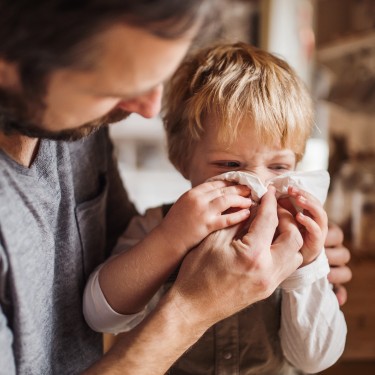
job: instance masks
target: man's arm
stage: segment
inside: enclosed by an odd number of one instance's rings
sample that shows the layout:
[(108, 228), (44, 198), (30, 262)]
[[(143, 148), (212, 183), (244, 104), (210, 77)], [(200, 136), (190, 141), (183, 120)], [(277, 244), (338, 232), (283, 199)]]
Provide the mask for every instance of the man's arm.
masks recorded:
[(163, 297), (156, 310), (152, 311), (150, 315), (136, 327), (132, 331), (118, 335), (115, 343), (102, 359), (95, 364), (83, 374), (88, 375), (103, 375), (108, 374), (113, 375), (120, 374), (124, 375), (164, 374), (181, 355), (202, 336), (207, 327), (205, 325), (193, 324), (182, 315), (181, 311), (177, 306), (184, 301), (178, 302), (181, 297), (176, 294), (169, 293)]
[[(88, 370), (86, 374), (160, 374), (164, 374), (173, 363), (213, 324), (237, 312), (247, 306), (269, 296), (282, 281), (300, 266), (302, 259), (299, 249), (302, 245), (302, 238), (291, 214), (277, 206), (273, 187), (263, 198), (259, 210), (247, 233), (241, 238), (236, 238), (239, 227), (233, 227), (215, 232), (189, 253), (185, 258), (176, 281), (154, 311), (138, 326), (132, 331), (122, 336), (105, 356)], [(280, 230), (277, 238), (273, 241), (276, 229)]]

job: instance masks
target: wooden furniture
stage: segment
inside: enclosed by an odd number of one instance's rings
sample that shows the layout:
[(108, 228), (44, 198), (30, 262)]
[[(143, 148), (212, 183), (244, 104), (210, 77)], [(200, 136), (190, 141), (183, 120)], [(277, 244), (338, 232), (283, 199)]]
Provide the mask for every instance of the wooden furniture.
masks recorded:
[(356, 258), (354, 255), (349, 263), (353, 273), (353, 278), (351, 282), (347, 284), (348, 296), (348, 301), (342, 308), (345, 315), (348, 327), (348, 332), (346, 346), (343, 356), (336, 365), (321, 373), (325, 375), (371, 375), (375, 374), (375, 258)]
[(351, 361), (341, 361), (336, 364), (330, 368), (319, 374), (330, 375), (375, 375), (375, 362)]

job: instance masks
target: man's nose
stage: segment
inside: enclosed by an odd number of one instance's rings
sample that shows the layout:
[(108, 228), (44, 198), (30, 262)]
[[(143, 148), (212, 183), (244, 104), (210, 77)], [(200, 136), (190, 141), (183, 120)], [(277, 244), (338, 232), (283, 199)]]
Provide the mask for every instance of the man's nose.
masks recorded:
[(148, 92), (130, 100), (125, 100), (120, 102), (117, 107), (127, 112), (132, 113), (136, 113), (140, 115), (145, 118), (151, 118), (156, 116), (160, 112), (161, 106), (161, 102), (163, 90), (163, 86), (164, 85), (160, 84)]

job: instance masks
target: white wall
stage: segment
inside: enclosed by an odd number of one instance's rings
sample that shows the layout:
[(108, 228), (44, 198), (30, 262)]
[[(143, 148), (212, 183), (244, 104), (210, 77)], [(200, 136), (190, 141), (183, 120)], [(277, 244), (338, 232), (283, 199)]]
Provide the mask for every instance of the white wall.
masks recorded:
[(174, 168), (170, 163), (167, 157), (164, 132), (161, 120), (157, 118), (147, 120), (139, 116), (134, 114), (127, 119), (119, 123), (110, 126), (110, 133), (114, 143), (120, 171), (124, 184), (132, 200), (136, 205), (139, 211), (142, 212), (147, 208), (174, 201), (191, 186), (189, 182), (182, 177)]

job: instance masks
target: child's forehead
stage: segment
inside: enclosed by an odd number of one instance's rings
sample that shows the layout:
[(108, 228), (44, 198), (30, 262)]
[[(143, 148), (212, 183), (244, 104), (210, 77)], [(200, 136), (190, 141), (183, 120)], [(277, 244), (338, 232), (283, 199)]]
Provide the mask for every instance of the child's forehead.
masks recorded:
[(281, 144), (279, 139), (275, 139), (270, 133), (268, 137), (264, 132), (260, 132), (256, 127), (251, 117), (249, 116), (238, 118), (233, 118), (233, 120), (228, 122), (216, 115), (209, 115), (205, 117), (203, 125), (205, 138), (206, 137), (210, 138), (219, 144), (226, 145), (230, 145), (234, 143), (245, 142), (258, 143), (261, 141), (267, 145), (277, 147)]
[(266, 142), (259, 137), (253, 137), (250, 131), (250, 136), (245, 133), (238, 133), (238, 135), (232, 139), (224, 139), (219, 137), (215, 134), (209, 132), (205, 134), (199, 149), (211, 158), (230, 159), (249, 161), (256, 163), (269, 162), (286, 162), (294, 164), (297, 161), (295, 151), (282, 145), (280, 141)]
[(275, 130), (277, 126), (270, 120), (267, 126), (256, 124), (251, 116), (244, 116), (234, 119), (232, 123), (227, 123), (218, 116), (214, 114), (206, 116), (203, 122), (203, 136), (205, 140), (223, 149), (229, 149), (247, 147), (265, 150), (263, 152), (287, 150), (293, 155), (298, 154), (299, 145), (293, 141), (293, 137), (286, 137), (280, 134), (279, 130)]
[(236, 142), (229, 143), (219, 142), (211, 142), (207, 143), (205, 149), (207, 153), (226, 155), (232, 155), (233, 157), (248, 158), (250, 159), (260, 157), (263, 159), (267, 159), (282, 158), (292, 160), (290, 159), (295, 159), (295, 155), (294, 151), (289, 148), (285, 148), (278, 145), (268, 145), (263, 143), (249, 142), (245, 141), (236, 143)]
[(205, 130), (213, 135), (215, 134), (219, 134), (223, 131), (229, 129), (235, 129), (237, 133), (242, 133), (250, 134), (255, 133), (255, 125), (251, 117), (252, 116), (247, 116), (237, 115), (233, 116), (228, 120), (214, 113), (204, 115), (203, 126)]

